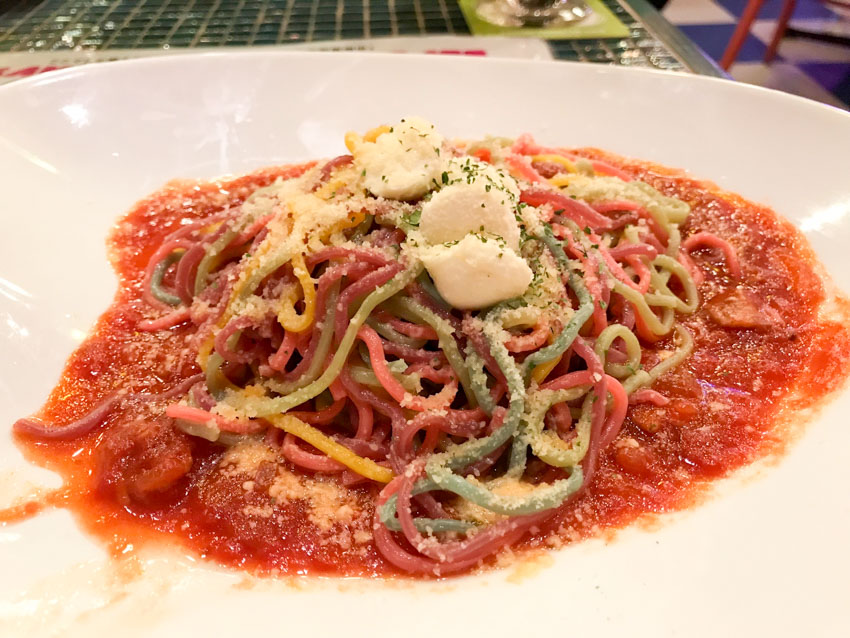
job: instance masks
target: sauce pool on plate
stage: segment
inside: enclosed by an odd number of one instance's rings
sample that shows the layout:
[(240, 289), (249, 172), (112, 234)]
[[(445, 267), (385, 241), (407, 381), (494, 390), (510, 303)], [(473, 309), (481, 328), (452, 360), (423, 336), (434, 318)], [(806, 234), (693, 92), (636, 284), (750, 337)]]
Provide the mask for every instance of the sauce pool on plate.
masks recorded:
[[(70, 358), (60, 381), (37, 416), (47, 423), (72, 424), (116, 396), (102, 424), (74, 440), (47, 440), (19, 433), (15, 438), (31, 461), (60, 473), (64, 488), (44, 503), (70, 508), (85, 529), (117, 548), (142, 541), (178, 542), (202, 557), (260, 574), (302, 574), (344, 576), (389, 576), (405, 574), (374, 544), (375, 506), (383, 485), (377, 482), (343, 480), (346, 474), (306, 471), (280, 453), (280, 441), (257, 436), (245, 437), (227, 446), (174, 428), (164, 409), (182, 396), (169, 394), (201, 373), (192, 339), (196, 326), (186, 321), (158, 330), (139, 330), (140, 323), (151, 319), (145, 288), (149, 260), (165, 239), (182, 227), (240, 206), (256, 189), (315, 170), (309, 165), (264, 169), (240, 178), (210, 182), (174, 182), (137, 204), (117, 225), (109, 240), (110, 256), (121, 281), (116, 298), (85, 341)], [(650, 393), (634, 394), (618, 435), (600, 454), (590, 483), (551, 516), (514, 541), (512, 547), (527, 550), (559, 546), (627, 525), (646, 515), (680, 509), (693, 503), (711, 482), (768, 455), (781, 453), (797, 429), (796, 414), (821, 402), (841, 385), (850, 370), (850, 305), (828, 289), (812, 251), (798, 230), (772, 212), (677, 171), (591, 149), (578, 149), (569, 156), (609, 166), (691, 206), (689, 216), (679, 229), (685, 241), (702, 233), (721, 238), (734, 248), (741, 276), (734, 277), (717, 246), (693, 244), (690, 253), (700, 302), (695, 312), (677, 318), (693, 338), (693, 351), (680, 365), (655, 380)], [(651, 370), (677, 349), (674, 335), (642, 340), (641, 368)], [(558, 175), (562, 169), (545, 158), (527, 162), (545, 180)], [(454, 513), (483, 522), (498, 520), (492, 513), (458, 505)], [(40, 506), (32, 503), (3, 513), (0, 520), (12, 521), (34, 514)], [(548, 476), (533, 460), (527, 472)], [(491, 554), (477, 563), (490, 566), (498, 559)], [(486, 163), (490, 152), (475, 155)]]

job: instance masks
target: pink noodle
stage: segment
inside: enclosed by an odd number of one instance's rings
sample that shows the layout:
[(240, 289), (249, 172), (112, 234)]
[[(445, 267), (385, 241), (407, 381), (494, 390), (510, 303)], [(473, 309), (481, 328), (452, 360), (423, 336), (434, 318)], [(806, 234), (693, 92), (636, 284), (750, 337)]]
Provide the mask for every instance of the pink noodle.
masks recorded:
[[(393, 452), (408, 463), (414, 456), (413, 442), (417, 433), (422, 430), (441, 431), (454, 436), (472, 437), (479, 435), (486, 426), (486, 416), (480, 408), (472, 410), (448, 410), (445, 414), (434, 412), (425, 412), (418, 414), (395, 432), (392, 446)], [(419, 454), (434, 451), (432, 446), (429, 450), (427, 444), (418, 450)]]
[(632, 305), (626, 302), (624, 298), (618, 296), (622, 302), (623, 309), (621, 317), (621, 323), (631, 330), (633, 330), (635, 325), (635, 318), (636, 314)]
[[(544, 384), (542, 388), (552, 390), (566, 389), (592, 383), (597, 397), (604, 396), (609, 392), (613, 398), (611, 414), (606, 418), (606, 401), (602, 400), (595, 401), (592, 408), (593, 412), (590, 443), (590, 447), (585, 457), (585, 484), (589, 482), (597, 467), (599, 453), (615, 439), (619, 432), (626, 414), (629, 400), (621, 383), (609, 375), (599, 372), (602, 364), (590, 348), (582, 340), (577, 339), (577, 351), (587, 362), (591, 369), (569, 373)], [(599, 382), (594, 378), (600, 374)]]
[(646, 221), (653, 233), (662, 243), (666, 243), (669, 239), (669, 235), (649, 211), (635, 202), (627, 200), (613, 200), (605, 202), (598, 202), (591, 205), (593, 209), (601, 213), (617, 211), (633, 211)]
[(298, 445), (296, 437), (286, 432), (281, 448), (281, 451), (284, 457), (294, 464), (303, 468), (313, 471), (329, 473), (333, 473), (340, 472), (346, 469), (346, 466), (322, 454), (311, 453), (303, 449)]
[(269, 222), (275, 217), (274, 213), (263, 216), (256, 220), (247, 228), (230, 242), (229, 246), (241, 246), (254, 238), (260, 231), (264, 229)]
[[(445, 387), (436, 394), (428, 397), (416, 396), (410, 394), (392, 374), (388, 368), (380, 337), (371, 327), (363, 325), (358, 332), (358, 336), (367, 346), (373, 371), (381, 384), (390, 396), (395, 400), (406, 407), (419, 412), (431, 409), (441, 409), (451, 404), (457, 392), (458, 384), (453, 372)], [(427, 378), (443, 379), (443, 375), (433, 375), (435, 371), (422, 368), (422, 364), (416, 364), (418, 372)]]
[(195, 282), (198, 266), (206, 253), (205, 248), (203, 243), (196, 243), (184, 254), (177, 266), (174, 285), (176, 293), (186, 305), (191, 304), (194, 297), (195, 289)]
[[(612, 410), (606, 421), (601, 433), (600, 450), (604, 450), (612, 443), (619, 433), (627, 412), (629, 401), (628, 396), (620, 381), (609, 375), (605, 375), (606, 379), (607, 390), (612, 398)], [(606, 400), (599, 403), (605, 404)]]
[(204, 379), (204, 375), (200, 373), (185, 379), (169, 390), (159, 393), (154, 394), (138, 393), (133, 393), (126, 396), (135, 400), (165, 400), (185, 395), (192, 386)]
[(340, 342), (350, 320), (349, 315), (349, 307), (354, 300), (368, 293), (385, 284), (403, 269), (403, 265), (398, 262), (393, 262), (373, 272), (348, 286), (340, 295), (337, 304), (335, 320), (335, 342)]
[(540, 207), (548, 204), (552, 206), (555, 212), (560, 210), (559, 214), (573, 221), (583, 228), (588, 226), (594, 230), (608, 230), (614, 227), (614, 222), (610, 219), (601, 214), (585, 203), (557, 192), (533, 186), (521, 192), (521, 201), (531, 206)]
[(417, 362), (409, 365), (406, 371), (407, 374), (417, 374), (422, 378), (438, 383), (446, 384), (457, 378), (453, 369), (449, 367), (442, 367), (438, 368), (426, 362)]
[(657, 249), (647, 244), (621, 244), (617, 246), (609, 249), (611, 256), (616, 260), (622, 259), (628, 256), (644, 256), (653, 259), (658, 255)]
[[(623, 268), (614, 258), (611, 252), (602, 242), (601, 238), (593, 232), (589, 237), (590, 241), (594, 242), (598, 247), (598, 251), (611, 274), (618, 280), (628, 286), (644, 294), (648, 291), (650, 283), (648, 278), (650, 273), (648, 267), (643, 264), (638, 258), (630, 255), (628, 262), (631, 265), (640, 273), (645, 273), (646, 279), (644, 283), (644, 277), (641, 277), (641, 282), (636, 284), (628, 275)], [(610, 288), (606, 286), (603, 290), (603, 301), (607, 304), (609, 300), (610, 292)], [(651, 251), (651, 247), (647, 246)]]
[(511, 335), (504, 343), (506, 349), (510, 352), (523, 352), (540, 348), (546, 341), (550, 334), (550, 321), (545, 315), (541, 315), (530, 333), (518, 335)]
[[(581, 158), (565, 149), (546, 147), (541, 146), (535, 142), (531, 136), (527, 134), (522, 134), (515, 142), (511, 149), (515, 153), (526, 155), (553, 154), (562, 156), (574, 162)], [(617, 177), (625, 181), (632, 181), (632, 179), (628, 174), (606, 162), (599, 160), (588, 160), (596, 172), (605, 175)]]
[(226, 361), (234, 363), (248, 363), (254, 358), (251, 352), (243, 350), (237, 351), (231, 350), (227, 343), (231, 336), (254, 324), (254, 318), (243, 316), (234, 319), (230, 321), (216, 334), (214, 342), (216, 352)]
[(384, 253), (378, 250), (363, 248), (354, 248), (337, 246), (333, 246), (321, 250), (308, 256), (306, 260), (306, 265), (311, 269), (316, 265), (324, 261), (336, 259), (346, 259), (369, 263), (378, 266), (383, 266), (391, 262)]
[[(319, 279), (317, 288), (316, 307), (316, 316), (325, 319), (328, 290), (333, 283), (345, 276), (358, 276), (372, 269), (369, 264), (347, 262), (327, 269)], [(309, 339), (306, 350), (302, 351), (302, 359), (293, 370), (283, 375), (285, 380), (295, 380), (302, 376), (310, 367), (321, 336), (320, 324), (314, 323), (311, 332), (300, 333), (299, 339)], [(273, 357), (276, 365), (283, 359), (283, 354), (277, 359), (277, 352)], [(280, 369), (282, 371), (289, 359), (287, 357)], [(335, 334), (335, 339), (340, 338)]]
[(173, 418), (207, 426), (212, 420), (221, 431), (237, 434), (252, 434), (260, 432), (266, 429), (266, 425), (257, 421), (239, 421), (227, 419), (221, 416), (199, 408), (195, 408), (181, 404), (172, 404), (166, 408), (165, 415)]
[(630, 256), (626, 258), (626, 262), (632, 267), (639, 279), (637, 283), (632, 282), (632, 287), (639, 291), (642, 294), (646, 294), (649, 290), (651, 283), (651, 273), (649, 268), (639, 257)]
[(206, 248), (220, 237), (226, 233), (228, 228), (227, 223), (224, 223), (209, 236), (194, 244), (185, 254), (178, 264), (175, 281), (175, 292), (185, 304), (191, 304), (195, 291), (195, 280), (198, 266), (206, 254)]
[(184, 238), (190, 235), (198, 235), (203, 229), (208, 228), (219, 222), (235, 217), (234, 212), (229, 209), (215, 214), (201, 218), (185, 226), (179, 228), (167, 237), (164, 241), (169, 241)]
[(88, 433), (103, 423), (121, 401), (123, 397), (119, 394), (113, 393), (106, 398), (90, 412), (79, 419), (64, 426), (56, 427), (50, 426), (38, 419), (28, 417), (19, 419), (14, 423), (13, 428), (16, 433), (42, 439), (57, 440), (72, 440)]
[(383, 347), (385, 352), (402, 359), (409, 363), (416, 362), (445, 362), (445, 356), (442, 352), (419, 349), (382, 339)]
[(358, 438), (335, 437), (337, 441), (357, 454), (364, 457), (374, 459), (384, 459), (389, 453), (389, 445), (383, 440), (376, 438), (366, 440)]
[(702, 247), (718, 249), (722, 252), (725, 258), (729, 272), (735, 279), (740, 279), (742, 275), (740, 265), (735, 248), (730, 243), (711, 233), (705, 232), (699, 232), (690, 236), (683, 242), (682, 246), (686, 251), (691, 252), (698, 247)]
[(621, 342), (618, 340), (610, 346), (608, 350), (606, 360), (612, 363), (625, 363), (628, 359), (627, 353), (620, 349)]
[[(401, 407), (395, 402), (380, 397), (356, 383), (351, 377), (346, 365), (340, 374), (339, 379), (347, 394), (355, 405), (359, 403), (369, 405), (380, 413), (390, 418), (393, 431), (399, 431), (406, 424), (407, 420)], [(397, 473), (404, 470), (405, 462), (393, 454), (389, 454), (393, 470)]]
[(522, 536), (530, 526), (553, 515), (553, 510), (526, 516), (518, 516), (502, 520), (482, 530), (462, 541), (441, 543), (433, 539), (425, 539), (415, 527), (410, 502), (413, 486), (424, 470), (424, 460), (417, 460), (412, 463), (410, 470), (401, 475), (397, 488), (398, 504), (398, 517), (404, 534), (410, 544), (421, 553), (438, 562), (442, 573), (465, 568), (476, 563), (506, 545), (511, 544)]
[(572, 434), (571, 429), (573, 419), (568, 405), (564, 403), (559, 403), (552, 406), (545, 418), (548, 424), (552, 420), (554, 429), (562, 439), (566, 440), (567, 435)]
[(214, 338), (214, 333), (217, 326), (216, 322), (224, 313), (236, 279), (229, 276), (238, 268), (234, 263), (222, 269), (217, 278), (218, 286), (208, 285), (201, 293), (198, 298), (202, 304), (193, 304), (190, 308), (191, 321), (197, 325), (196, 332), (190, 341), (196, 348), (207, 339)]
[(541, 386), (542, 389), (551, 390), (563, 390), (572, 388), (583, 385), (591, 385), (595, 382), (592, 370), (582, 370), (580, 371), (570, 372), (548, 381)]
[(655, 390), (648, 388), (643, 388), (634, 392), (629, 398), (629, 404), (634, 404), (649, 403), (659, 407), (667, 406), (670, 402), (669, 399)]
[(372, 407), (368, 404), (351, 398), (351, 400), (357, 411), (357, 429), (355, 437), (363, 440), (368, 439), (372, 434), (374, 423), (374, 413)]
[(548, 151), (535, 142), (532, 136), (528, 133), (524, 133), (517, 138), (511, 148), (511, 152), (524, 155), (538, 155)]
[(600, 334), (607, 326), (606, 299), (607, 286), (604, 285), (599, 273), (599, 263), (591, 253), (587, 253), (574, 239), (571, 233), (567, 233), (566, 237), (568, 244), (568, 252), (582, 263), (583, 267), (585, 284), (593, 300), (592, 312), (593, 330), (594, 336)]
[(369, 240), (372, 246), (377, 247), (396, 247), (403, 243), (406, 237), (405, 232), (397, 228), (391, 229), (385, 228), (381, 228), (373, 231), (369, 234)]
[(415, 339), (437, 340), (438, 336), (435, 330), (427, 325), (418, 325), (390, 315), (382, 315), (380, 314), (375, 316), (378, 321), (385, 322), (398, 332)]
[(359, 401), (370, 405), (380, 413), (390, 418), (393, 423), (393, 428), (407, 421), (400, 406), (396, 403), (380, 397), (356, 383), (351, 377), (346, 365), (342, 371), (339, 378), (346, 391), (347, 395), (354, 401)]
[[(583, 462), (586, 482), (590, 480), (597, 468), (599, 452), (602, 448), (601, 443), (606, 414), (606, 400), (602, 399), (594, 401), (591, 410), (592, 418), (589, 449)], [(604, 371), (602, 362), (593, 350), (587, 344), (583, 338), (578, 337), (573, 344), (574, 352), (584, 360), (593, 379), (595, 397), (607, 397), (608, 387), (608, 378)]]
[(561, 164), (554, 162), (533, 160), (531, 163), (532, 168), (538, 172), (544, 179), (550, 179), (554, 176), (568, 172), (566, 168)]
[[(589, 161), (595, 172), (604, 175), (616, 177), (626, 182), (631, 182), (633, 178), (623, 171), (606, 162), (599, 160), (589, 160)], [(578, 159), (578, 156), (572, 156), (572, 159)]]
[[(471, 465), (465, 468), (464, 472), (472, 473), (475, 477), (480, 476), (490, 469), (501, 457), (511, 442), (507, 442), (491, 453), (483, 457)], [(484, 432), (486, 434), (490, 434), (502, 426), (507, 412), (505, 408), (498, 406), (493, 412), (491, 419)]]
[(530, 162), (524, 157), (520, 155), (508, 155), (505, 159), (505, 163), (507, 164), (511, 173), (515, 176), (532, 183), (546, 184), (547, 180), (540, 175), (532, 166)]
[(313, 425), (320, 424), (330, 424), (336, 416), (340, 414), (346, 403), (344, 399), (334, 401), (330, 406), (322, 410), (313, 412), (297, 411), (291, 411), (287, 413), (305, 422)]
[(372, 482), (368, 478), (347, 469), (339, 474), (341, 484), (346, 487), (351, 487)]
[[(442, 575), (465, 569), (478, 563), (480, 558), (476, 556), (462, 561), (445, 561), (441, 562), (425, 557), (412, 554), (397, 543), (392, 534), (380, 520), (380, 507), (393, 495), (398, 493), (401, 482), (405, 479), (401, 475), (392, 480), (384, 489), (379, 496), (374, 517), (373, 529), (376, 545), (383, 556), (394, 565), (405, 571), (412, 573), (428, 573), (438, 575)], [(500, 547), (517, 539), (519, 534), (506, 536)], [(406, 503), (409, 509), (409, 497)]]
[(192, 397), (199, 407), (205, 410), (211, 410), (216, 406), (216, 401), (209, 392), (206, 387), (205, 382), (199, 382), (192, 387), (191, 392)]
[(687, 252), (680, 252), (676, 260), (688, 271), (696, 286), (700, 286), (705, 281), (705, 277), (701, 269), (696, 264), (693, 259), (689, 256)]
[(181, 307), (159, 318), (150, 320), (141, 320), (137, 326), (139, 330), (147, 332), (153, 332), (173, 327), (182, 323), (190, 319), (190, 309), (187, 307)]
[(352, 155), (341, 155), (326, 162), (320, 170), (318, 178), (313, 190), (317, 189), (329, 179), (333, 171), (338, 168), (352, 163), (353, 159)]
[(286, 331), (283, 339), (278, 349), (268, 360), (268, 364), (273, 371), (283, 371), (295, 350), (297, 338), (296, 334), (290, 331)]
[(173, 388), (161, 393), (130, 393), (123, 395), (114, 392), (108, 395), (91, 411), (79, 419), (64, 426), (57, 426), (49, 425), (38, 419), (30, 417), (19, 419), (13, 426), (13, 430), (17, 433), (38, 438), (54, 440), (71, 440), (87, 434), (103, 423), (117, 406), (124, 401), (131, 400), (153, 401), (160, 400), (166, 400), (186, 393), (190, 387), (202, 379), (203, 374), (197, 374), (182, 381)]

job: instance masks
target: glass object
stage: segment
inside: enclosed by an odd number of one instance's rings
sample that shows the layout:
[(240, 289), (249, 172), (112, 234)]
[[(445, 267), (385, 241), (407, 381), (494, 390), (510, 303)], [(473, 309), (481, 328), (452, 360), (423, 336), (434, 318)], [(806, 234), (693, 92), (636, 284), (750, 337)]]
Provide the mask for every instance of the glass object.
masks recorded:
[(480, 0), (476, 10), (480, 18), (494, 25), (505, 27), (548, 27), (569, 24), (582, 20), (589, 15), (590, 10), (582, 0)]

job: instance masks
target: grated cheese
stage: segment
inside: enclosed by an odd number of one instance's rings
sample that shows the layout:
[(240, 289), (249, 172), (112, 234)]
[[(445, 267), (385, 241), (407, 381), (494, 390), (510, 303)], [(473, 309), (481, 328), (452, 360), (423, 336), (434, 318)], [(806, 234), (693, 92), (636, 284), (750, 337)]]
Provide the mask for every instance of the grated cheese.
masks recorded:
[(328, 531), (336, 525), (349, 525), (361, 516), (362, 510), (354, 492), (331, 479), (325, 482), (315, 477), (300, 477), (280, 465), (275, 480), (269, 488), (269, 495), (278, 503), (303, 499), (308, 508), (308, 518), (319, 530)]
[(253, 439), (247, 439), (227, 449), (222, 458), (220, 463), (223, 473), (231, 475), (243, 474), (253, 476), (262, 464), (268, 462), (275, 462), (276, 456), (272, 449), (264, 443)]

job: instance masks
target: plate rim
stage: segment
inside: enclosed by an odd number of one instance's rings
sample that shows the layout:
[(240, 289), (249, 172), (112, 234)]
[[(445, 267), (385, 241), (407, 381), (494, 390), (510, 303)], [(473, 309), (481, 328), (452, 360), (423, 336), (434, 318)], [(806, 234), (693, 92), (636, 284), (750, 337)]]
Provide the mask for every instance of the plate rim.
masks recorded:
[[(319, 56), (327, 57), (328, 53), (278, 51), (274, 52), (236, 52), (216, 51), (202, 53), (139, 59), (102, 63), (82, 66), (55, 72), (55, 76), (51, 74), (11, 83), (5, 87), (0, 87), (0, 106), (2, 106), (2, 100), (7, 98), (9, 90), (20, 90), (15, 87), (23, 86), (25, 90), (34, 86), (45, 86), (52, 83), (72, 81), (81, 76), (106, 73), (108, 68), (109, 73), (114, 73), (116, 64), (122, 68), (129, 65), (176, 64), (170, 61), (166, 63), (164, 60), (174, 60), (182, 57), (188, 60), (195, 60), (199, 58), (230, 58), (260, 56), (284, 57), (284, 56), (315, 59)], [(647, 69), (636, 69), (628, 67), (611, 67), (591, 66), (581, 63), (557, 62), (561, 70), (565, 64), (569, 67), (575, 67), (578, 63), (592, 76), (607, 75), (619, 76), (621, 68), (630, 68), (623, 77), (634, 75), (635, 71), (668, 77), (673, 75), (692, 78), (688, 81), (716, 80), (720, 78), (715, 78)], [(422, 581), (421, 587), (417, 584), (417, 594), (426, 595), (435, 586), (447, 592), (466, 589), (467, 585), (484, 585), (488, 583), (476, 583), (477, 575), (470, 577), (453, 578), (443, 581)], [(689, 518), (701, 518), (710, 510), (704, 505), (685, 508), (673, 514), (664, 514), (663, 528), (670, 529), (677, 525), (675, 517), (685, 515)], [(728, 85), (736, 83), (721, 79), (727, 85), (728, 95), (741, 92), (748, 95), (752, 89), (759, 93), (777, 93), (779, 92), (746, 85), (735, 88)], [(520, 68), (534, 64), (540, 65), (540, 61), (532, 62), (521, 60), (509, 60), (490, 58), (486, 65), (500, 66), (506, 64)], [(370, 58), (391, 58), (395, 60), (399, 58), (398, 54), (368, 53), (353, 53), (331, 54), (338, 56)], [(786, 98), (790, 98), (795, 103), (807, 103), (819, 106), (827, 106), (827, 112), (843, 112), (839, 109), (787, 94), (781, 94)], [(428, 64), (450, 65), (454, 63), (448, 58), (428, 55), (417, 55), (416, 58), (425, 58), (431, 60)], [(564, 566), (561, 562), (568, 563), (567, 557), (569, 548), (550, 553), (558, 562), (557, 570)], [(483, 575), (488, 579), (494, 577), (500, 580), (509, 577), (510, 568), (500, 570), (490, 571)], [(583, 541), (572, 546), (573, 551), (580, 553), (591, 549), (588, 545), (598, 539)], [(617, 528), (618, 535), (624, 532), (630, 534), (640, 531), (634, 524), (621, 528)], [(789, 453), (782, 456), (782, 462), (786, 462), (793, 450), (799, 447), (800, 441), (795, 441)], [(468, 61), (460, 64), (481, 65), (484, 59), (476, 58)], [(523, 582), (524, 590), (531, 593), (534, 589), (531, 582)], [(380, 582), (388, 586), (381, 591), (389, 591), (394, 581), (388, 580)], [(371, 579), (364, 579), (363, 584), (371, 588), (376, 581)], [(285, 604), (295, 604), (304, 597), (294, 597), (289, 603), (281, 601)], [(215, 571), (215, 563), (206, 563), (205, 568)], [(335, 582), (329, 582), (329, 589), (335, 589)], [(839, 397), (840, 393), (833, 396), (833, 400)], [(850, 120), (842, 119), (842, 122), (850, 123)], [(668, 635), (662, 629), (659, 634)], [(453, 62), (458, 62), (465, 58), (459, 58)], [(830, 401), (825, 407), (829, 407), (833, 403)], [(733, 101), (738, 97), (725, 99)], [(554, 62), (545, 62), (546, 66)], [(622, 542), (622, 537), (615, 542)], [(842, 129), (850, 132), (850, 128)], [(841, 393), (848, 391), (846, 387)], [(411, 633), (419, 635), (415, 630)], [(559, 553), (562, 557), (558, 560)], [(479, 592), (484, 591), (479, 588)], [(114, 214), (111, 219), (115, 218)]]
[(662, 69), (561, 60), (545, 60), (499, 57), (474, 57), (439, 55), (420, 53), (391, 53), (376, 51), (310, 51), (254, 50), (226, 51), (214, 50), (173, 54), (163, 51), (162, 55), (89, 63), (48, 72), (0, 85), (0, 105), (7, 94), (60, 82), (72, 81), (81, 77), (109, 73), (116, 69), (177, 64), (181, 61), (192, 63), (219, 58), (247, 58), (286, 57), (306, 59), (332, 57), (349, 60), (355, 58), (380, 61), (412, 59), (433, 61), (433, 64), (455, 64), (471, 66), (528, 66), (564, 69), (599, 75), (617, 75), (621, 74), (663, 78), (680, 78), (682, 82), (702, 83), (719, 86), (742, 95), (756, 95), (779, 101), (784, 101), (827, 114), (837, 115), (850, 125), (850, 111), (811, 99), (776, 89), (745, 83), (729, 78), (703, 75), (684, 71), (670, 71)]

